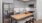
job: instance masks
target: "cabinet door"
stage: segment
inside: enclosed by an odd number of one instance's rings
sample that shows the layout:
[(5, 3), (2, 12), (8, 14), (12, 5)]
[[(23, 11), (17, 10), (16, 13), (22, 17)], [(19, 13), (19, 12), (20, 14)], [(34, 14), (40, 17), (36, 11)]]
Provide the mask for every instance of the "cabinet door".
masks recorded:
[(3, 0), (3, 2), (8, 3), (13, 3), (13, 0)]

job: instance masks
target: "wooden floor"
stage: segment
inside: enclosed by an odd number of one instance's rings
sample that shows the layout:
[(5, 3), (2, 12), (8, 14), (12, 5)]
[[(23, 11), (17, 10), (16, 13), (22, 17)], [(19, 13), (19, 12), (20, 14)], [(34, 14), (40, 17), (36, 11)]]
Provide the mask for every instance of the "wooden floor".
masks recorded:
[[(42, 23), (42, 20), (36, 21), (35, 19), (34, 23)], [(9, 21), (5, 21), (5, 23), (9, 23)]]
[(36, 21), (35, 19), (34, 23), (42, 23), (42, 20)]

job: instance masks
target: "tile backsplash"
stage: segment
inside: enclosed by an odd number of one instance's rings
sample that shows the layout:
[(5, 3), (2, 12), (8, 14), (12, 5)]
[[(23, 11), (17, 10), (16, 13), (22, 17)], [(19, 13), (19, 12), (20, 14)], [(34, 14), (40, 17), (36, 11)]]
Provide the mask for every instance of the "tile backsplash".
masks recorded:
[[(31, 11), (35, 11), (35, 9), (33, 8), (24, 8), (26, 9), (22, 8), (14, 8), (14, 10), (16, 13), (19, 12), (24, 12)], [(24, 11), (25, 10), (27, 11)]]

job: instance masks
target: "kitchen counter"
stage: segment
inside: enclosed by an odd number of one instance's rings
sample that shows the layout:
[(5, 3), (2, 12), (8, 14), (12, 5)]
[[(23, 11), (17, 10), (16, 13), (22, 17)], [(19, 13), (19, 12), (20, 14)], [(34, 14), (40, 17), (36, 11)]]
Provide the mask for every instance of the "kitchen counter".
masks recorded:
[(25, 18), (33, 15), (33, 13), (28, 13), (26, 14), (25, 13), (21, 14), (11, 15), (12, 18), (16, 20), (24, 19)]

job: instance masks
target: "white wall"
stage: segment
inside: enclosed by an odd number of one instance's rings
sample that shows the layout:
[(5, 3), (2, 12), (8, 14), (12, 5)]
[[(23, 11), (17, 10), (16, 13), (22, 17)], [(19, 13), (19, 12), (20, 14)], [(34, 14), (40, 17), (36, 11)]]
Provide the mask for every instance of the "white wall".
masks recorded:
[(15, 0), (14, 3), (14, 8), (24, 8), (24, 3), (20, 1)]
[(15, 0), (14, 1), (14, 8), (21, 8), (28, 7), (29, 4), (34, 4), (35, 7), (36, 5), (36, 0), (27, 2), (23, 2)]
[(37, 11), (37, 20), (42, 19), (42, 0), (37, 0), (37, 9), (36, 7)]
[[(27, 8), (29, 9), (25, 9), (29, 11), (30, 9), (28, 5), (30, 4), (34, 4), (36, 8), (36, 1), (24, 2), (19, 1), (15, 0), (14, 3), (14, 8)], [(33, 10), (34, 12), (34, 8), (30, 8)]]
[(2, 0), (0, 0), (0, 23), (2, 23)]
[(13, 3), (13, 0), (2, 0), (2, 2), (7, 3)]
[(15, 0), (14, 1), (14, 7), (16, 12), (19, 12), (20, 8), (24, 8), (24, 2), (19, 1)]
[(30, 7), (27, 5), (31, 4), (34, 4), (34, 7), (36, 7), (36, 1), (37, 0), (33, 1), (26, 2), (25, 7)]

